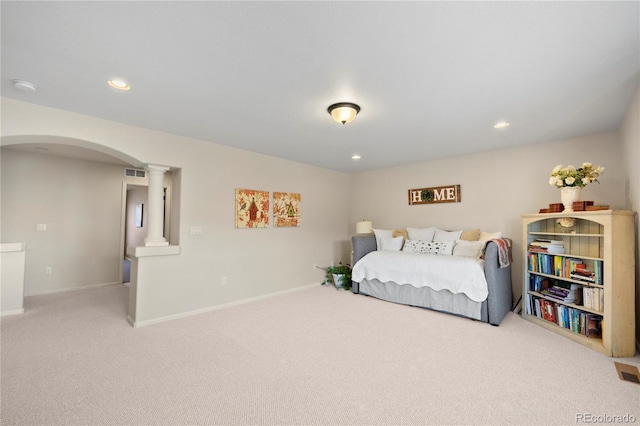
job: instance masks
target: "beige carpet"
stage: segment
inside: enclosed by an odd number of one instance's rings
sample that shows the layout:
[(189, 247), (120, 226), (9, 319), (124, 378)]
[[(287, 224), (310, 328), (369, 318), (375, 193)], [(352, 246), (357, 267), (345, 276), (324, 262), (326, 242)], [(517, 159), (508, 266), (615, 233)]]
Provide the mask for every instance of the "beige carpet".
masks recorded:
[[(632, 416), (640, 424), (640, 385), (619, 380), (612, 360), (509, 314), (500, 327), (421, 309), (398, 305), (321, 286), (209, 313), (137, 329), (131, 328), (124, 317), (128, 288), (121, 285), (26, 298), (26, 314), (1, 318), (1, 425), (241, 425), (387, 424), (436, 425), (521, 425), (580, 424), (576, 416)], [(640, 357), (618, 360), (640, 366)]]

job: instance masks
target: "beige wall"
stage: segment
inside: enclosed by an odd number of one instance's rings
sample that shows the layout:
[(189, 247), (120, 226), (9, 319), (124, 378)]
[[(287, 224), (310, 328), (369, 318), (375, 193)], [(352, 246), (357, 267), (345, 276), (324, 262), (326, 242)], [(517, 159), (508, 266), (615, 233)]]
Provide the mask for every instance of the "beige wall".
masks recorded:
[[(620, 166), (622, 159), (620, 145), (616, 132), (548, 143), (544, 143), (439, 160), (357, 174), (353, 176), (351, 190), (352, 205), (350, 224), (355, 228), (355, 222), (364, 218), (372, 220), (375, 228), (425, 227), (434, 226), (450, 230), (480, 228), (486, 231), (502, 231), (504, 235), (513, 239), (514, 254), (513, 277), (515, 299), (522, 293), (522, 241), (521, 214), (535, 212), (551, 203), (560, 203), (560, 192), (548, 184), (549, 173), (557, 163), (579, 165), (588, 161), (606, 168), (599, 184), (593, 184), (583, 190), (582, 200), (593, 200), (597, 204), (607, 204), (616, 209), (624, 209), (624, 189), (626, 177), (624, 170)], [(449, 185), (460, 183), (462, 202), (453, 203), (408, 206), (408, 189)]]
[[(130, 126), (9, 99), (2, 98), (2, 144), (29, 142), (25, 135), (47, 136), (60, 143), (63, 136), (67, 143), (85, 146), (87, 141), (95, 148), (126, 159), (133, 165), (154, 164), (170, 166), (180, 170), (174, 177), (174, 197), (180, 198), (180, 210), (172, 204), (171, 231), (178, 232), (181, 254), (176, 256), (164, 256), (144, 262), (155, 267), (146, 276), (149, 285), (138, 299), (138, 308), (146, 316), (139, 321), (147, 321), (199, 310), (321, 282), (324, 273), (313, 265), (326, 265), (333, 261), (348, 261), (350, 249), (350, 231), (348, 214), (350, 175), (228, 147), (213, 143)], [(301, 194), (302, 226), (297, 228), (238, 229), (234, 226), (234, 188), (246, 188), (270, 191), (296, 192)], [(202, 226), (203, 235), (190, 235), (190, 226)], [(25, 206), (38, 202), (31, 197), (25, 197)], [(25, 235), (13, 235), (11, 239), (25, 240)], [(221, 285), (222, 276), (227, 277), (228, 285)], [(59, 244), (69, 244), (62, 239)]]
[[(620, 134), (622, 145), (623, 157), (625, 160), (623, 164), (628, 174), (628, 184), (626, 200), (626, 205), (628, 209), (636, 212), (640, 211), (640, 88), (639, 88), (627, 112), (620, 130)], [(640, 237), (637, 230), (638, 219), (636, 215), (636, 340), (640, 347)]]
[[(325, 265), (332, 261), (348, 261), (350, 248), (349, 239), (358, 220), (371, 219), (377, 228), (436, 226), (447, 229), (481, 228), (488, 231), (502, 231), (514, 240), (515, 259), (513, 277), (516, 296), (521, 293), (522, 271), (520, 214), (533, 212), (560, 199), (559, 191), (547, 184), (549, 171), (558, 163), (578, 165), (586, 160), (607, 168), (600, 182), (583, 190), (583, 198), (618, 209), (630, 207), (637, 211), (640, 191), (637, 172), (638, 158), (637, 95), (621, 133), (602, 134), (439, 160), (351, 175), (305, 165), (207, 142), (129, 126), (7, 99), (2, 100), (2, 144), (21, 142), (20, 135), (44, 135), (70, 137), (70, 144), (95, 143), (95, 147), (129, 159), (133, 165), (152, 163), (179, 168), (174, 195), (181, 200), (180, 208), (172, 216), (172, 241), (180, 241), (182, 254), (145, 261), (147, 279), (153, 282), (153, 291), (146, 295), (145, 321), (226, 304), (322, 281), (322, 271), (313, 268), (314, 264)], [(283, 229), (235, 229), (233, 218), (233, 190), (240, 187), (272, 191), (298, 192), (302, 194), (302, 227)], [(455, 204), (407, 206), (407, 189), (460, 183), (463, 202)], [(193, 225), (203, 226), (203, 235), (191, 235), (189, 231)], [(227, 276), (228, 284), (222, 287), (219, 279)], [(628, 180), (630, 191), (625, 198), (625, 185)]]
[[(122, 282), (119, 276), (120, 260), (120, 232), (123, 167), (107, 164), (12, 150), (2, 148), (1, 153), (1, 193), (2, 213), (1, 220), (2, 242), (22, 242), (27, 244), (25, 279), (25, 295), (41, 294), (88, 286)], [(36, 224), (46, 224), (47, 230), (43, 232), (36, 232)], [(51, 267), (53, 272), (49, 275), (45, 273), (46, 267)]]

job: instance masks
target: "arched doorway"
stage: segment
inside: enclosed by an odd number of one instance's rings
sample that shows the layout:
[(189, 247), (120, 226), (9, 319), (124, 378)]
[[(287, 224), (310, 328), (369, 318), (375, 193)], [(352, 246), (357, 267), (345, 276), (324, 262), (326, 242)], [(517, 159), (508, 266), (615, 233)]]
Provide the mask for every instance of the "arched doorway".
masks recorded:
[(26, 242), (27, 248), (25, 275), (25, 296), (60, 292), (96, 286), (122, 283), (125, 248), (123, 211), (125, 207), (127, 184), (144, 184), (144, 179), (128, 177), (124, 170), (130, 168), (145, 169), (140, 161), (110, 148), (86, 141), (55, 136), (13, 136), (2, 138), (0, 154), (2, 161), (2, 239)]

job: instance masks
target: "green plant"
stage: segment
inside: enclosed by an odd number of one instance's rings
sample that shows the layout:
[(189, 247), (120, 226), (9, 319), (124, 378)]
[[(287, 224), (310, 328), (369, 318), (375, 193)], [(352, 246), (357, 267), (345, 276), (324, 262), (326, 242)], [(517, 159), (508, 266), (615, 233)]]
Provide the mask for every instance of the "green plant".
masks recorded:
[(336, 266), (329, 266), (326, 270), (326, 280), (324, 284), (330, 284), (333, 280), (334, 275), (340, 276), (338, 283), (334, 283), (338, 287), (346, 288), (347, 289), (351, 288), (351, 269), (349, 265), (344, 265), (341, 263)]

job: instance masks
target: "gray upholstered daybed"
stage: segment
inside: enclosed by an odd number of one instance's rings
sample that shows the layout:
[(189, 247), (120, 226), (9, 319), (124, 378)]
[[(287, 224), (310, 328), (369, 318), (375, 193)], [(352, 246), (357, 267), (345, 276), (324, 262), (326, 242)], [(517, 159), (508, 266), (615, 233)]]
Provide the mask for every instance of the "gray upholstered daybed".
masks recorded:
[[(388, 275), (380, 272), (364, 273), (358, 262), (368, 254), (374, 252), (367, 261), (374, 260), (376, 255), (384, 255), (377, 250), (376, 237), (372, 235), (360, 235), (352, 237), (353, 251), (353, 276), (352, 289), (353, 293), (358, 293), (397, 303), (426, 308), (454, 314), (489, 323), (498, 326), (512, 306), (511, 265), (500, 267), (497, 241), (488, 241), (484, 251), (484, 259), (477, 268), (483, 268), (487, 286), (485, 300), (473, 300), (463, 292), (451, 291), (444, 287), (436, 285), (431, 287), (442, 287), (435, 290), (428, 285), (414, 286), (409, 282), (397, 283), (392, 281), (383, 282), (378, 278)], [(433, 254), (419, 254), (420, 260), (429, 258), (450, 270), (446, 272), (450, 275), (459, 268), (457, 263), (463, 258), (454, 259), (455, 256), (448, 256)], [(401, 252), (384, 254), (393, 256), (385, 268), (392, 269), (405, 260)], [(417, 262), (409, 260), (408, 265)], [(361, 276), (356, 282), (356, 276)]]

